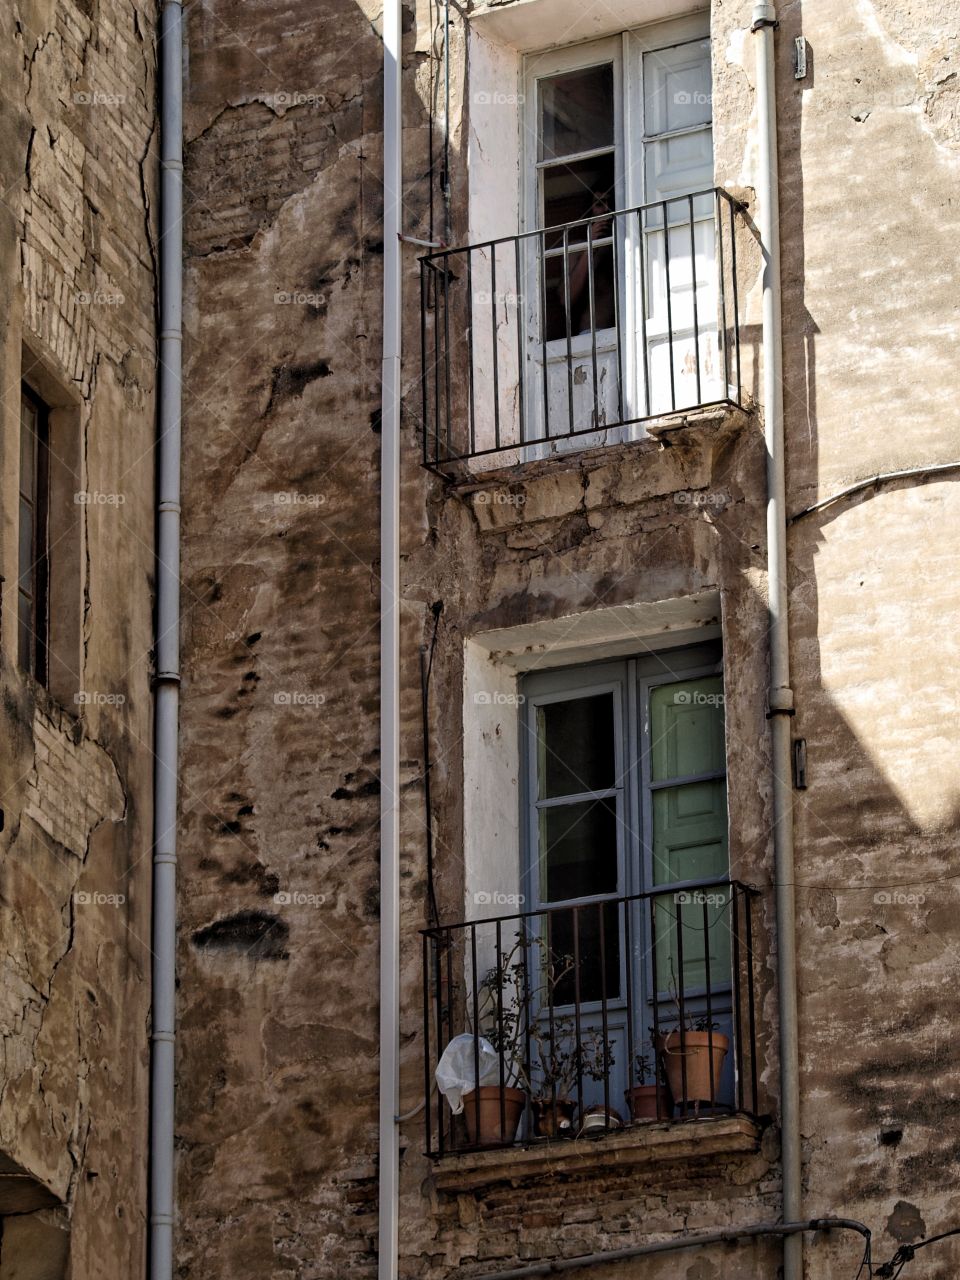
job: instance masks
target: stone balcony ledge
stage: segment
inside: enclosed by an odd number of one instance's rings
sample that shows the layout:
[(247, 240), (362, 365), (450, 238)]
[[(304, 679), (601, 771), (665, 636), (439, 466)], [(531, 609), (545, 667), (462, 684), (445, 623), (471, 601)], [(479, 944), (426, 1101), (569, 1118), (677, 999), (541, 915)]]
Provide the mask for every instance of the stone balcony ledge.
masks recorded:
[(653, 1122), (634, 1125), (622, 1131), (566, 1141), (547, 1141), (499, 1149), (447, 1155), (435, 1161), (431, 1179), (439, 1192), (456, 1193), (480, 1191), (498, 1184), (518, 1185), (543, 1178), (588, 1176), (618, 1170), (701, 1161), (706, 1157), (748, 1155), (759, 1151), (763, 1123), (748, 1116), (740, 1114), (708, 1117), (678, 1122)]

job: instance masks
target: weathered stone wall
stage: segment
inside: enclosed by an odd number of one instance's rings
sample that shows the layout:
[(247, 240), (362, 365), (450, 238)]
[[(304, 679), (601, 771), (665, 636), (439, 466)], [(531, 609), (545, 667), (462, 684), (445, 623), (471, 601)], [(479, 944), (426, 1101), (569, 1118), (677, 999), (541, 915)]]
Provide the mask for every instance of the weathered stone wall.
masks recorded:
[[(146, 1170), (151, 792), (152, 761), (150, 677), (154, 411), (155, 67), (154, 6), (134, 0), (17, 0), (0, 11), (0, 382), (0, 574), (3, 580), (0, 637), (0, 803), (5, 817), (0, 842), (0, 1044), (0, 1213), (47, 1205), (34, 1215), (4, 1219), (0, 1261), (1, 1276), (137, 1277), (144, 1268)], [(23, 675), (17, 664), (17, 534), (21, 377), (52, 406), (53, 473), (51, 505), (52, 627), (55, 638), (49, 691)], [(5, 1173), (28, 1174), (28, 1195), (19, 1200)]]
[[(378, 432), (381, 256), (379, 11), (343, 4), (243, 5), (216, 0), (190, 10), (185, 675), (180, 1101), (180, 1264), (184, 1277), (373, 1275), (376, 1222)], [(956, 658), (956, 486), (948, 476), (933, 484), (884, 486), (791, 526), (790, 574), (798, 735), (809, 743), (808, 790), (796, 795), (807, 1212), (858, 1215), (878, 1232), (877, 1252), (960, 1220), (949, 1118), (957, 1089), (946, 1065), (956, 921), (947, 852), (955, 836)], [(462, 697), (464, 640), (478, 632), (623, 603), (716, 589), (724, 604), (733, 870), (763, 887), (762, 1018), (765, 1102), (776, 1120), (776, 1028), (765, 705), (763, 450), (755, 417), (508, 479), (513, 502), (480, 501), (478, 486), (449, 486), (419, 468), (416, 279), (413, 249), (406, 260), (406, 408), (403, 433), (403, 1108), (422, 1095), (418, 930), (426, 916), (418, 657), (436, 599), (444, 602), (433, 675), (434, 792), (440, 914), (459, 919), (463, 906)], [(957, 335), (947, 252), (955, 237), (957, 19), (943, 4), (782, 4), (779, 52), (790, 511), (886, 467), (945, 461), (960, 454), (950, 354)], [(402, 1274), (429, 1277), (623, 1245), (651, 1234), (775, 1218), (779, 1193), (775, 1122), (758, 1153), (632, 1172), (557, 1172), (541, 1182), (450, 1192), (422, 1157), (421, 1117), (404, 1123)], [(718, 181), (744, 195), (755, 215), (754, 48), (748, 2), (713, 6)], [(426, 234), (429, 15), (405, 10), (406, 220), (412, 234)], [(616, 1273), (697, 1279), (773, 1274), (773, 1248), (664, 1259)], [(461, 39), (454, 21), (453, 236), (465, 234)], [(809, 1247), (809, 1276), (855, 1275), (856, 1245), (838, 1237)], [(794, 81), (790, 54), (801, 23), (812, 55), (808, 80)], [(752, 278), (746, 347), (758, 347), (758, 291)], [(957, 1271), (946, 1245), (928, 1269), (943, 1279)], [(701, 506), (676, 499), (692, 490), (712, 498)]]

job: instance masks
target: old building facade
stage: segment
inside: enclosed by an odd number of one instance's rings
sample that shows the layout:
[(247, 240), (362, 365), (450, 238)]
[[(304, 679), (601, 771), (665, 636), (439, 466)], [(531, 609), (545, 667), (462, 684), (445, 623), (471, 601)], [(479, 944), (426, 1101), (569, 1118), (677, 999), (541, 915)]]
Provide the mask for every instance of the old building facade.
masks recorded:
[[(204, 0), (184, 8), (184, 369), (175, 1273), (182, 1278), (484, 1277), (591, 1257), (570, 1274), (698, 1280), (779, 1275), (785, 1246), (776, 1234), (612, 1261), (593, 1256), (783, 1220), (781, 915), (774, 846), (765, 346), (762, 43), (776, 48), (788, 598), (802, 1218), (853, 1218), (872, 1230), (874, 1262), (960, 1223), (956, 1141), (956, 749), (960, 418), (955, 391), (959, 7), (936, 0), (781, 3), (775, 32), (752, 0), (539, 1), (403, 6), (399, 666), (399, 1171), (397, 1263), (378, 1246), (387, 1165), (379, 1130), (381, 893), (381, 616), (387, 564), (380, 528), (385, 251), (383, 11), (373, 4)], [(63, 1276), (144, 1272), (149, 982), (150, 657), (155, 339), (155, 38), (151, 8), (68, 2), (11, 11), (3, 105), (5, 267), (3, 537), (3, 906), (7, 958), (0, 1154), (36, 1197), (1, 1238), (0, 1276), (53, 1249)], [(71, 478), (71, 518), (54, 516), (57, 469), (50, 467), (49, 663), (21, 651), (17, 624), (33, 600), (15, 557), (30, 503), (20, 439), (48, 409), (50, 453)], [(811, 1280), (862, 1275), (863, 1238), (840, 1229), (805, 1233), (802, 1274)], [(489, 1052), (485, 1119), (471, 1094), (458, 1117), (434, 1083), (439, 1057), (458, 1034), (469, 1076)], [(905, 1276), (955, 1277), (960, 1249), (948, 1239), (906, 1265)], [(76, 564), (76, 597), (57, 584), (55, 517)], [(548, 1137), (563, 1095), (574, 1138)]]
[(28, 1), (3, 6), (0, 240), (3, 281), (0, 336), (0, 576), (2, 583), (0, 754), (0, 934), (3, 940), (0, 1105), (0, 1275), (22, 1277), (143, 1273), (145, 1253), (148, 1036), (150, 998), (151, 682), (155, 405), (155, 14), (151, 5), (108, 0), (62, 4)]

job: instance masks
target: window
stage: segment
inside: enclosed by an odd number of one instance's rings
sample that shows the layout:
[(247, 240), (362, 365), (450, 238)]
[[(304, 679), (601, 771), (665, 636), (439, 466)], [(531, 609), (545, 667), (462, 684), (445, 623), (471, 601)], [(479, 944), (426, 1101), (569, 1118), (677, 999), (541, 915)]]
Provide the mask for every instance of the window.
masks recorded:
[(541, 374), (525, 378), (527, 439), (554, 437), (722, 399), (727, 393), (719, 376), (718, 284), (715, 269), (716, 207), (713, 186), (711, 63), (707, 20), (693, 17), (526, 59), (524, 132), (527, 158), (523, 229), (543, 233), (526, 239), (527, 363)]
[(49, 497), (50, 473), (49, 418), (47, 407), (24, 385), (21, 394), (20, 437), (18, 603), (18, 658), (20, 666), (42, 684), (46, 684), (48, 676), (49, 604)]
[[(522, 722), (525, 891), (531, 912), (543, 908), (551, 955), (576, 958), (562, 966), (549, 1017), (561, 1016), (578, 1004), (581, 1033), (603, 1029), (613, 1046), (612, 1097), (622, 1097), (628, 1082), (628, 1045), (650, 1044), (653, 1020), (662, 1028), (676, 1026), (680, 992), (689, 1018), (709, 1016), (725, 1032), (732, 1024), (730, 903), (725, 766), (724, 705), (719, 641), (660, 654), (525, 677)], [(721, 1096), (733, 1096), (732, 1064), (720, 1085)]]

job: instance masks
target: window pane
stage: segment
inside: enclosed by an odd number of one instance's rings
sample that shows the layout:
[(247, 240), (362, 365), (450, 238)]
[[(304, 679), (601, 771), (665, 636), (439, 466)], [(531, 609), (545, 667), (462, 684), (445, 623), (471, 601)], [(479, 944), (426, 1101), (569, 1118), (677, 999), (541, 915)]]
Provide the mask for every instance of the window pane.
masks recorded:
[(32, 605), (30, 600), (23, 592), (18, 592), (18, 660), (20, 667), (28, 671), (33, 671), (33, 651), (32, 638), (33, 628)]
[(608, 789), (616, 785), (616, 757), (614, 739), (614, 709), (612, 692), (539, 705), (536, 711), (538, 758), (538, 798), (544, 799)]
[(538, 81), (540, 110), (540, 159), (545, 160), (611, 145), (614, 139), (614, 79), (612, 62), (544, 78)]
[(555, 902), (588, 896), (616, 892), (618, 886), (617, 819), (616, 798), (611, 798), (550, 807), (539, 811), (539, 834), (541, 899), (545, 902)]
[(20, 472), (20, 492), (31, 501), (35, 501), (35, 453), (36, 409), (30, 401), (24, 397), (21, 400)]
[[(567, 337), (567, 295), (570, 303), (570, 337), (591, 333), (590, 287), (587, 252), (574, 250), (567, 255), (568, 278), (568, 296), (564, 289), (563, 255), (545, 259), (546, 304), (545, 309), (547, 342)], [(609, 246), (593, 251), (593, 328), (597, 331), (614, 328), (616, 316), (613, 249)]]
[[(554, 912), (551, 916), (550, 933), (556, 980), (553, 996), (555, 1006), (572, 1005), (575, 1001), (577, 992), (573, 958), (577, 953), (575, 945), (579, 948), (579, 995), (581, 1003), (600, 1000), (604, 991), (608, 999), (618, 997), (620, 992), (619, 903), (603, 903), (580, 907), (575, 916), (572, 910)], [(603, 935), (601, 948), (601, 913), (603, 922)]]
[[(613, 151), (569, 164), (556, 164), (542, 169), (543, 223), (544, 227), (554, 227), (583, 218), (593, 218), (615, 210), (615, 156)], [(592, 237), (595, 241), (612, 235), (612, 222), (602, 219), (593, 225)], [(587, 226), (570, 228), (569, 239), (571, 243), (587, 240)], [(547, 248), (562, 246), (562, 232), (544, 238)]]
[(20, 586), (31, 596), (34, 591), (34, 566), (33, 509), (22, 497), (19, 504), (19, 547), (18, 578)]

